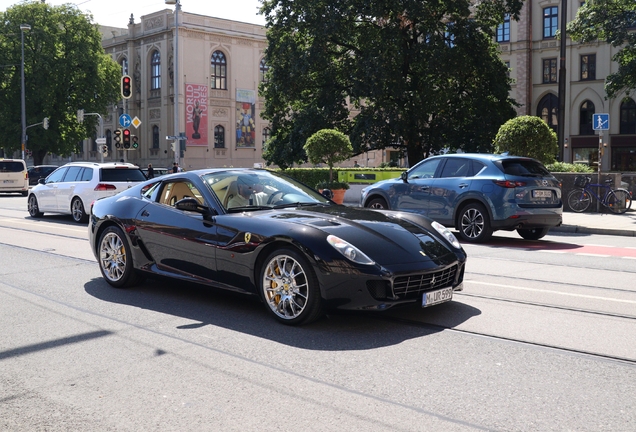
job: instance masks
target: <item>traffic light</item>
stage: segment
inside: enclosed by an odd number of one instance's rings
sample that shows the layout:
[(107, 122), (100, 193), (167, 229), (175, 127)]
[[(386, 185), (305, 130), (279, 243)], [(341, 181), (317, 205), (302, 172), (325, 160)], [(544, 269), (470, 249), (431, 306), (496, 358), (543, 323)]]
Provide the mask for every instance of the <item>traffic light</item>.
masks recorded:
[(130, 129), (124, 129), (122, 133), (123, 139), (122, 137), (123, 142), (123, 146), (125, 149), (129, 149), (131, 146), (131, 134)]
[(137, 149), (139, 146), (139, 140), (138, 136), (134, 135), (132, 137), (132, 147), (133, 149)]
[(108, 146), (106, 145), (102, 145), (101, 147), (101, 151), (103, 154), (107, 154), (108, 152)]
[(172, 142), (171, 145), (171, 149), (174, 153), (176, 150), (176, 142)]
[(48, 130), (49, 126), (49, 118), (47, 117), (46, 116), (43, 120), (43, 128), (46, 130)]
[(116, 148), (120, 148), (121, 146), (121, 137), (122, 131), (119, 129), (118, 129), (114, 131), (114, 140)]
[(121, 79), (121, 94), (124, 99), (128, 99), (131, 97), (132, 93), (132, 84), (131, 77), (127, 75), (123, 75)]

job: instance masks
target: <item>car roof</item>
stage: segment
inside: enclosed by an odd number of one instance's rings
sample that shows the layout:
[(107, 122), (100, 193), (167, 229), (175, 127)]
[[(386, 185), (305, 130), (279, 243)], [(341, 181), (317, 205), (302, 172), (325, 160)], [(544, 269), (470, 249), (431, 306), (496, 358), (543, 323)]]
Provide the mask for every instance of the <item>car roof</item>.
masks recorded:
[(115, 167), (122, 168), (128, 168), (139, 169), (139, 167), (135, 165), (130, 163), (120, 162), (106, 162), (102, 163), (94, 162), (70, 162), (62, 166), (89, 166), (101, 168), (111, 168)]
[(478, 153), (454, 153), (450, 154), (438, 155), (431, 157), (446, 157), (455, 158), (468, 157), (474, 159), (488, 161), (493, 161), (509, 159), (534, 159), (529, 157), (504, 154)]

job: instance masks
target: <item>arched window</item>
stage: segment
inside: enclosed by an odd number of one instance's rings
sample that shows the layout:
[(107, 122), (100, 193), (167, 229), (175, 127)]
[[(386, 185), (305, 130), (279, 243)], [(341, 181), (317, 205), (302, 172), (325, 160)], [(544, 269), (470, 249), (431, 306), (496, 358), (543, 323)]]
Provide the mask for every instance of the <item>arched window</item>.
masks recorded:
[(263, 58), (260, 63), (260, 82), (265, 82), (266, 80), (266, 73), (269, 68), (269, 67), (266, 62), (266, 60), (267, 59)]
[(160, 54), (158, 50), (154, 50), (152, 54), (151, 59), (151, 90), (161, 89), (161, 63)]
[(159, 147), (159, 127), (156, 125), (155, 124), (152, 128), (152, 148), (154, 149), (158, 149)]
[(271, 130), (268, 128), (264, 128), (262, 134), (262, 139), (263, 149), (270, 138), (271, 136)]
[(122, 75), (128, 75), (128, 62), (126, 57), (123, 57), (121, 61), (121, 67)]
[(636, 103), (633, 99), (629, 98), (625, 98), (621, 103), (620, 110), (620, 134), (636, 134)]
[(537, 110), (537, 116), (541, 117), (556, 133), (558, 124), (558, 97), (553, 94), (548, 94), (542, 98), (538, 105)]
[(211, 61), (211, 88), (216, 89), (220, 89), (224, 90), (227, 89), (227, 69), (226, 58), (224, 54), (220, 51), (216, 51), (212, 54)]
[(580, 128), (579, 135), (594, 135), (594, 133), (592, 121), (593, 115), (595, 112), (595, 106), (591, 101), (587, 100), (581, 104), (580, 111)]
[(224, 127), (219, 125), (217, 125), (214, 130), (214, 147), (217, 148), (225, 148), (225, 134)]
[(107, 131), (106, 129), (106, 137), (105, 135), (106, 140), (106, 144), (109, 152), (112, 151), (112, 132), (109, 128)]

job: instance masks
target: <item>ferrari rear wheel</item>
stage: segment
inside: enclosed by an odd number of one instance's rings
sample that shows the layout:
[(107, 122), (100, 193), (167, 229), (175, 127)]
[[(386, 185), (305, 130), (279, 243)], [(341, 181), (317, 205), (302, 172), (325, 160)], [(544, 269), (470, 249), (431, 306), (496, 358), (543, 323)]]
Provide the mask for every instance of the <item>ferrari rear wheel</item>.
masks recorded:
[(123, 288), (133, 286), (138, 284), (144, 279), (134, 269), (131, 251), (126, 238), (122, 230), (114, 225), (105, 229), (101, 236), (100, 235), (98, 254), (99, 267), (104, 278), (111, 286), (118, 288)]
[(278, 321), (290, 325), (306, 324), (315, 320), (322, 314), (322, 308), (318, 282), (309, 263), (301, 254), (291, 249), (283, 248), (273, 252), (266, 258), (265, 263), (261, 271), (261, 293), (268, 309)]

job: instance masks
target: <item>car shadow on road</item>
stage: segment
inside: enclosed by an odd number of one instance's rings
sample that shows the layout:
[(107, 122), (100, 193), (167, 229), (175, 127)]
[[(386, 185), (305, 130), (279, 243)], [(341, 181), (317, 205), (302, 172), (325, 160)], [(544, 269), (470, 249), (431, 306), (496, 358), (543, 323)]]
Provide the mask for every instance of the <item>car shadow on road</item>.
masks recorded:
[(478, 309), (455, 300), (426, 309), (411, 305), (393, 309), (389, 312), (378, 312), (329, 311), (322, 319), (304, 326), (294, 327), (281, 324), (273, 319), (258, 298), (194, 284), (158, 279), (148, 279), (143, 285), (129, 289), (114, 289), (101, 278), (95, 278), (84, 285), (88, 294), (100, 300), (157, 312), (183, 318), (185, 322), (175, 328), (185, 331), (201, 328), (209, 325), (221, 327), (295, 347), (312, 350), (364, 350), (399, 344), (407, 340), (424, 337), (458, 325), (481, 313)]

